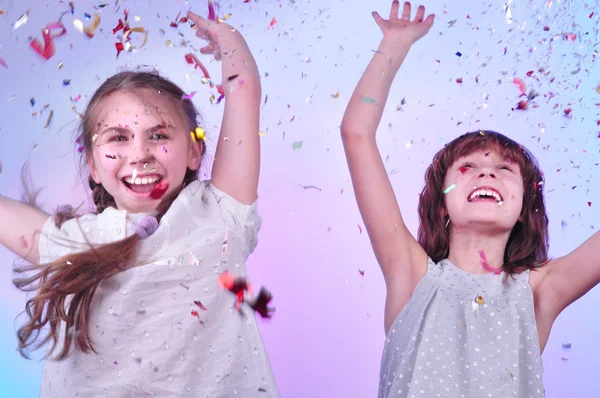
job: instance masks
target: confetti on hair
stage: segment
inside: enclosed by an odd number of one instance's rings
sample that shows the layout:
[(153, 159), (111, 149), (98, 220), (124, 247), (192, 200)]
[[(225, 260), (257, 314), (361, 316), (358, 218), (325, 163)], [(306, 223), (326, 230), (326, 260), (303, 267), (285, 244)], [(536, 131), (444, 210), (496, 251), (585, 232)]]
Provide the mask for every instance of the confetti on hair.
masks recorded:
[(192, 99), (197, 92), (195, 91), (192, 92), (188, 94), (184, 94), (182, 97), (182, 100), (188, 100)]
[(169, 184), (165, 181), (161, 181), (155, 186), (154, 187), (149, 196), (153, 199), (157, 200), (158, 199), (163, 198), (161, 197), (165, 194), (169, 187)]
[(457, 184), (455, 183), (451, 185), (442, 191), (444, 195), (447, 194), (455, 188), (456, 188)]
[(4, 58), (0, 57), (0, 65), (5, 66), (3, 67), (8, 68), (8, 65)]
[(73, 22), (74, 27), (80, 32), (86, 34), (89, 38), (93, 38), (95, 34), (95, 31), (98, 27), (101, 21), (101, 17), (97, 13), (93, 13), (93, 22), (88, 27), (84, 27), (84, 25), (82, 21), (78, 19), (74, 19)]
[(484, 251), (482, 250), (478, 250), (480, 256), (482, 265), (485, 270), (489, 272), (493, 272), (495, 274), (499, 274), (503, 271), (502, 270), (501, 268), (497, 268), (490, 266), (487, 260), (487, 258)]

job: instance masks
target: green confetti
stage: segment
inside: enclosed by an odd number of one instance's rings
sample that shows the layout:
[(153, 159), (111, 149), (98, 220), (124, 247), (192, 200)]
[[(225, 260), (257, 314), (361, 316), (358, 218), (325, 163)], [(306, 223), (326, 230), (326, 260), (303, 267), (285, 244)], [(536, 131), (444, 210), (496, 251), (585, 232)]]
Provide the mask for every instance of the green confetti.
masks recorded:
[(297, 141), (292, 144), (293, 149), (300, 149), (302, 147), (303, 143), (303, 141)]
[(372, 103), (376, 103), (376, 100), (374, 98), (368, 97), (363, 97), (363, 101), (365, 102)]
[(447, 194), (448, 193), (455, 188), (456, 188), (457, 185), (456, 184), (452, 184), (443, 191), (443, 194)]

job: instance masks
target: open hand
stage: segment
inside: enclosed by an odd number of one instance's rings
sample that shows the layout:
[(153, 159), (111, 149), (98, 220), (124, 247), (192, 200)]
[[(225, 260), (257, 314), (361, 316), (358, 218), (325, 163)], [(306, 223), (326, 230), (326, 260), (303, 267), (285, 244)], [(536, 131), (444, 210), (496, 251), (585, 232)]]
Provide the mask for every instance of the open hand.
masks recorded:
[(221, 58), (220, 37), (227, 32), (235, 32), (234, 28), (227, 24), (209, 20), (199, 16), (190, 11), (187, 15), (189, 19), (193, 21), (196, 26), (196, 36), (208, 42), (208, 45), (200, 49), (201, 54), (212, 54), (216, 60), (220, 60)]
[(410, 2), (404, 2), (402, 15), (398, 18), (399, 12), (399, 0), (393, 0), (389, 20), (384, 19), (376, 12), (372, 13), (375, 21), (382, 31), (385, 39), (393, 41), (404, 41), (411, 45), (422, 37), (428, 33), (433, 24), (435, 15), (431, 14), (424, 20), (425, 12), (425, 6), (418, 7), (414, 20), (410, 22), (411, 6)]

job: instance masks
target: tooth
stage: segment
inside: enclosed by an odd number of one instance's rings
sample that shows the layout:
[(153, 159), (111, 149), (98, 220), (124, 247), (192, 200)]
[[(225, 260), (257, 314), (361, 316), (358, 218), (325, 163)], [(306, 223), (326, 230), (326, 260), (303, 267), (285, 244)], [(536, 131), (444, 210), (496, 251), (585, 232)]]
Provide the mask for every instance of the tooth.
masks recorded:
[(146, 178), (142, 178), (142, 184), (148, 184), (148, 179)]
[(140, 178), (136, 178), (134, 182), (136, 184), (141, 184), (141, 180)]

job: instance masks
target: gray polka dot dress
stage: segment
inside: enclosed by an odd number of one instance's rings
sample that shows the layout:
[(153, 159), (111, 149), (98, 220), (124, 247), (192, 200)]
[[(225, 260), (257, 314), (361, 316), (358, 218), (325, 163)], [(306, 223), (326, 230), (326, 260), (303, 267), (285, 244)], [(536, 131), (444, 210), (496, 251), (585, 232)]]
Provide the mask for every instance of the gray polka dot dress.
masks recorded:
[(473, 274), (463, 271), (446, 259), (436, 264), (429, 258), (427, 272), (416, 287), (410, 299), (390, 328), (385, 342), (380, 372), (379, 397), (459, 397), (472, 398), (543, 397), (542, 366), (535, 316), (532, 290), (529, 284), (529, 270), (504, 281), (505, 274)]

